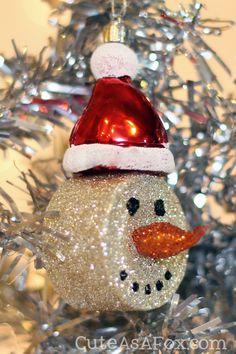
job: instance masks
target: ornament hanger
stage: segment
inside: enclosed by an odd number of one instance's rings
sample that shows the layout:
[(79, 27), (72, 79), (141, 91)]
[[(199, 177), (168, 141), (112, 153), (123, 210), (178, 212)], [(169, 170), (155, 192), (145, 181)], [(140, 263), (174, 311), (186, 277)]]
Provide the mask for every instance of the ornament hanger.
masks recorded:
[[(112, 19), (123, 18), (125, 16), (127, 8), (127, 0), (118, 1), (114, 0), (111, 0), (111, 17)], [(122, 3), (121, 6), (118, 6), (117, 2), (118, 3)]]
[(118, 1), (114, 0), (111, 0), (111, 22), (104, 28), (103, 35), (104, 41), (105, 43), (110, 42), (117, 42), (124, 43), (128, 41), (129, 33), (128, 29), (126, 27), (123, 22), (123, 17), (125, 16), (127, 8), (127, 0), (125, 0), (119, 1), (119, 5), (118, 6)]

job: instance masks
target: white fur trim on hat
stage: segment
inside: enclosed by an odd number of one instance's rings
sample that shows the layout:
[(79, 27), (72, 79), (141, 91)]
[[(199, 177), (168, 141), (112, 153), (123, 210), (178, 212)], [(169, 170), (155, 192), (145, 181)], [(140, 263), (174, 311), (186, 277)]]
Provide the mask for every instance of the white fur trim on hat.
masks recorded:
[(134, 51), (125, 45), (121, 43), (111, 43), (113, 42), (100, 45), (94, 52), (91, 58), (90, 64), (92, 73), (96, 79), (107, 77), (116, 77), (129, 76), (133, 79), (136, 75), (139, 68), (139, 64), (137, 56)]
[(173, 172), (175, 168), (175, 164), (173, 156), (171, 152), (168, 148), (161, 148), (139, 147), (135, 146), (129, 147), (124, 147), (108, 144), (100, 144), (97, 143), (91, 144), (73, 145), (69, 148), (67, 150), (64, 156), (63, 165), (65, 171), (75, 173), (85, 171), (99, 166), (104, 167), (112, 167), (123, 170), (131, 170), (148, 171), (169, 173)]

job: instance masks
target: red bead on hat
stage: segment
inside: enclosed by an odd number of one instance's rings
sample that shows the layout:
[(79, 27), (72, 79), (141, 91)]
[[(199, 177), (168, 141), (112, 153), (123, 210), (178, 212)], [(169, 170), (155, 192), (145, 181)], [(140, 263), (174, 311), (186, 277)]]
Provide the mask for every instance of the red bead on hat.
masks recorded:
[(73, 129), (70, 139), (70, 147), (65, 154), (64, 163), (65, 170), (75, 173), (98, 167), (113, 168), (128, 170), (138, 170), (160, 172), (168, 173), (173, 171), (174, 167), (174, 160), (172, 155), (168, 148), (168, 139), (165, 129), (159, 116), (143, 93), (132, 86), (130, 77), (117, 78), (113, 77), (106, 77), (98, 80), (95, 86), (90, 100), (87, 107)]

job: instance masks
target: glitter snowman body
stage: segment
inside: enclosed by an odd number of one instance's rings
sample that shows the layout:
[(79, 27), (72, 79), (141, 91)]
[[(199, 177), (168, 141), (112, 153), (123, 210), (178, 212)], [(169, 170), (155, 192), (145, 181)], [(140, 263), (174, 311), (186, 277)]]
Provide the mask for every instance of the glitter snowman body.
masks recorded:
[[(110, 310), (147, 310), (159, 307), (168, 301), (178, 287), (184, 275), (187, 261), (187, 252), (182, 252), (175, 256), (157, 260), (139, 255), (131, 238), (132, 232), (137, 228), (157, 222), (168, 222), (187, 231), (188, 227), (185, 217), (178, 200), (171, 188), (167, 185), (164, 178), (144, 173), (132, 172), (128, 173), (108, 173), (93, 175), (82, 175), (65, 182), (54, 195), (47, 210), (59, 210), (59, 217), (45, 219), (45, 225), (53, 231), (45, 235), (44, 254), (44, 263), (57, 292), (66, 302), (80, 309), (105, 311)], [(136, 213), (131, 216), (127, 210), (127, 201), (132, 197), (136, 198), (140, 204)], [(154, 211), (154, 202), (159, 199), (163, 200), (165, 207), (165, 216), (157, 216)], [(64, 235), (64, 239), (54, 238), (53, 229)]]

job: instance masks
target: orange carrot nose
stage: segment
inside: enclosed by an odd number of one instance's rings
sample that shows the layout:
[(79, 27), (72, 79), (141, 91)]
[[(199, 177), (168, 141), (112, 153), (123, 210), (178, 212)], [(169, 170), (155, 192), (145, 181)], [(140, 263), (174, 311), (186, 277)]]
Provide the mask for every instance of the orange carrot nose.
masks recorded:
[(160, 223), (154, 223), (147, 226), (141, 227), (135, 230), (132, 234), (132, 238), (136, 248), (139, 254), (146, 257), (150, 257), (156, 259), (163, 258), (167, 258), (175, 255), (192, 247), (204, 236), (209, 226), (197, 226), (192, 232), (183, 230), (169, 223), (162, 222)]

